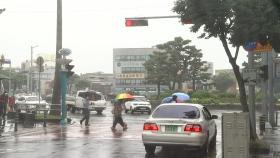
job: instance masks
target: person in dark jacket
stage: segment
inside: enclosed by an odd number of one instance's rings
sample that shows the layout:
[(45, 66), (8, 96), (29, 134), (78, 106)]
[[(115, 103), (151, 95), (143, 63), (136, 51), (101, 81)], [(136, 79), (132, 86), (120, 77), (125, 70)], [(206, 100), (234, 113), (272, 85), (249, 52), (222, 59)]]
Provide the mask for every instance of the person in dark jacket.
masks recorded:
[(122, 114), (124, 104), (124, 100), (120, 99), (122, 100), (117, 100), (114, 104), (112, 111), (113, 117), (113, 124), (111, 128), (112, 131), (116, 131), (116, 125), (119, 123), (123, 128), (123, 130), (126, 130), (127, 128), (127, 124), (123, 121)]
[(84, 102), (83, 115), (84, 115), (82, 119), (80, 121), (81, 126), (84, 120), (85, 122), (85, 126), (89, 126), (89, 119), (90, 115), (89, 106), (89, 97), (87, 94), (84, 100)]
[(0, 114), (3, 119), (5, 119), (7, 108), (8, 98), (8, 94), (5, 90), (0, 96)]
[(171, 100), (170, 103), (178, 103), (177, 96), (175, 95), (173, 95)]

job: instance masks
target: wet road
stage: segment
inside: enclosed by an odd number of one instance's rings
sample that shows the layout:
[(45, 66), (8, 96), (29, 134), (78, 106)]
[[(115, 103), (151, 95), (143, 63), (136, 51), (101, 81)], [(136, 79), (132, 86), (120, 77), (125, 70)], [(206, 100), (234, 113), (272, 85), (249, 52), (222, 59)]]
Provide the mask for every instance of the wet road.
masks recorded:
[[(162, 158), (198, 158), (196, 151), (179, 150), (174, 148), (170, 149), (157, 147), (155, 156), (150, 156), (146, 155), (144, 147), (141, 140), (141, 133), (144, 120), (148, 118), (148, 114), (124, 114), (123, 118), (128, 124), (128, 131), (122, 131), (121, 127), (117, 126), (118, 130), (114, 133), (111, 132), (110, 128), (112, 124), (112, 118), (111, 110), (110, 106), (102, 115), (98, 115), (94, 112), (91, 113), (90, 120), (90, 126), (86, 127), (79, 124), (79, 120), (83, 115), (79, 113), (70, 115), (73, 119), (73, 123), (65, 127), (54, 125), (48, 125), (48, 128), (39, 128), (31, 132), (27, 132), (18, 136), (6, 137), (0, 139), (0, 158), (19, 158), (26, 157), (31, 158), (35, 157), (42, 158), (50, 158), (54, 157), (69, 158), (89, 157), (100, 158), (145, 158), (149, 157)], [(221, 114), (226, 111), (216, 110), (211, 110), (212, 114), (216, 114), (220, 117), (216, 121), (218, 128), (217, 143), (216, 148), (210, 151), (208, 158), (221, 158)]]

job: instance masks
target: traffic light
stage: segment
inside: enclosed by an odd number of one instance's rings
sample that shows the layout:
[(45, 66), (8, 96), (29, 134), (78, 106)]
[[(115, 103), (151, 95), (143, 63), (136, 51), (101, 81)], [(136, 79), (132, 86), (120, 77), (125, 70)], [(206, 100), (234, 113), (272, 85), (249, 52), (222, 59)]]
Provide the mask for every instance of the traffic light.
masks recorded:
[(261, 78), (265, 81), (268, 79), (268, 65), (264, 65), (260, 67), (260, 71), (261, 70), (259, 74)]
[(182, 18), (181, 21), (183, 24), (193, 24), (193, 23), (192, 19), (186, 19)]
[(148, 20), (144, 19), (125, 19), (125, 25), (126, 27), (141, 26), (148, 26)]
[(71, 71), (74, 67), (74, 65), (70, 65), (69, 63), (65, 65), (65, 69), (67, 70), (67, 77), (71, 77), (74, 73), (75, 72)]

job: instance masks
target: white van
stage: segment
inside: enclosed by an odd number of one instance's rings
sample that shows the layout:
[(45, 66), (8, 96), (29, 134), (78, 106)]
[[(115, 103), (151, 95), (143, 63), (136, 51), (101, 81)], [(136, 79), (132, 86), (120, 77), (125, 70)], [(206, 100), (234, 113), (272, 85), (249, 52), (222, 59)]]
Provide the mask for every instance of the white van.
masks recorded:
[(99, 114), (102, 114), (103, 110), (107, 109), (106, 108), (106, 101), (104, 95), (100, 92), (95, 91), (91, 90), (83, 90), (79, 91), (78, 91), (75, 98), (75, 106), (72, 107), (71, 112), (74, 113), (75, 113), (76, 110), (80, 110), (84, 108), (84, 105), (83, 105), (85, 97), (88, 93), (90, 105), (89, 106), (89, 110), (91, 111), (95, 111)]

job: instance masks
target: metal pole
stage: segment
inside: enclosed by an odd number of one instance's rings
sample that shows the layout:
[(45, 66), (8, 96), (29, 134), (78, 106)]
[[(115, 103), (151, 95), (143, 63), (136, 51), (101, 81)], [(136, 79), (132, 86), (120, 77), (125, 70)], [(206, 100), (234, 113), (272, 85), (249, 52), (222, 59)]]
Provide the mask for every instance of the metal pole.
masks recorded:
[(61, 125), (65, 125), (66, 121), (67, 114), (66, 111), (66, 99), (67, 83), (67, 76), (66, 78), (67, 72), (62, 70), (60, 72), (60, 82), (61, 88), (60, 86), (61, 90)]
[[(252, 137), (256, 138), (256, 122), (255, 105), (255, 85), (251, 84), (250, 83), (252, 81), (249, 81), (249, 96), (248, 95), (249, 103), (249, 108), (250, 118), (251, 126), (253, 131), (252, 132), (253, 136)], [(253, 53), (254, 52), (248, 52), (248, 66), (251, 70), (252, 69), (254, 68)]]
[(39, 46), (37, 45), (35, 46), (31, 46), (31, 59), (30, 63), (31, 61), (30, 68), (30, 82), (29, 80), (30, 84), (31, 90), (30, 88), (31, 95), (33, 92), (33, 82), (32, 78), (33, 74), (33, 49)]
[(179, 18), (182, 16), (178, 15), (173, 15), (175, 16), (158, 16), (144, 17), (129, 17), (124, 19), (128, 19), (141, 20), (148, 19), (156, 19), (171, 18)]
[[(267, 80), (263, 80), (262, 83), (262, 87), (263, 97), (264, 95), (263, 100), (262, 111), (262, 115), (266, 116), (265, 117), (266, 122), (268, 119), (268, 105), (267, 107), (268, 103), (268, 82)], [(267, 58), (268, 53), (262, 53), (262, 63), (263, 65), (267, 65), (268, 63), (268, 56)]]
[(269, 121), (272, 127), (275, 127), (275, 122), (274, 109), (273, 100), (274, 96), (273, 91), (273, 85), (274, 87), (273, 82), (273, 57), (272, 52), (270, 53), (268, 53), (268, 98), (269, 114)]
[(39, 73), (38, 77), (39, 75), (38, 83), (38, 87), (39, 91), (38, 89), (39, 99), (39, 105), (40, 107), (41, 95), (41, 79), (40, 75), (41, 77), (41, 72), (39, 68)]
[(9, 69), (9, 85), (8, 89), (9, 93), (9, 95), (10, 97), (12, 93), (11, 92), (11, 62), (10, 60)]
[(30, 68), (30, 91), (32, 95), (33, 89), (33, 83), (32, 78), (33, 74), (32, 76), (33, 71), (32, 73), (33, 69), (32, 71), (33, 65), (33, 48), (35, 48), (31, 46), (31, 55)]

